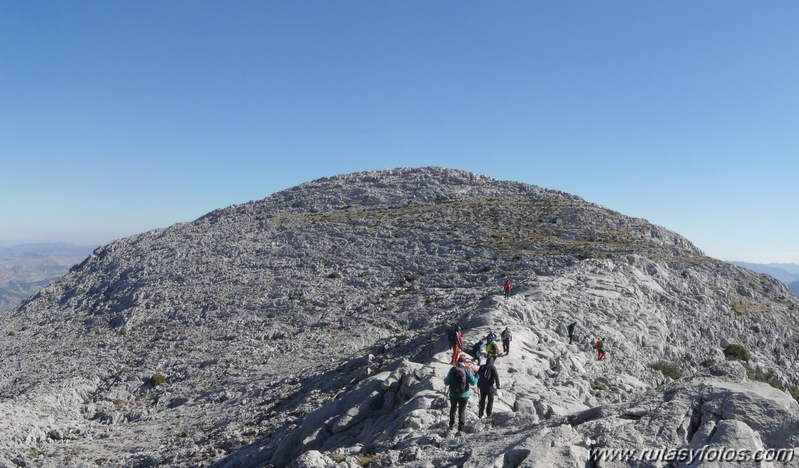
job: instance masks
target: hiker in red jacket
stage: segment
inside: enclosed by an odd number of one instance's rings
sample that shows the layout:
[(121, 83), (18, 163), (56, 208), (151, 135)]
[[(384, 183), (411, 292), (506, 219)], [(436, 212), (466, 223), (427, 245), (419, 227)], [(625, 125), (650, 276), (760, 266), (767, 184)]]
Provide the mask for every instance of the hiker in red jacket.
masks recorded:
[(508, 298), (513, 287), (513, 286), (512, 282), (508, 279), (504, 283), (503, 287), (504, 295), (506, 299)]
[(455, 326), (457, 327), (449, 331), (448, 336), (450, 347), (453, 351), (451, 362), (452, 365), (455, 365), (459, 358), (461, 349), (463, 345), (463, 334), (460, 326)]
[(605, 340), (606, 339), (602, 338), (595, 343), (595, 349), (596, 347), (598, 353), (597, 356), (597, 361), (602, 360), (605, 356)]

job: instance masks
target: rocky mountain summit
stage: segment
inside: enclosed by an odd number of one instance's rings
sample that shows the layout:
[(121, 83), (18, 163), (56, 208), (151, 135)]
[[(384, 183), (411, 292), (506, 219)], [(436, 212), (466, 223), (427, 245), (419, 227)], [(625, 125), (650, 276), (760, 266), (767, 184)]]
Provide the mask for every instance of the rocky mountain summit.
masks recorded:
[[(355, 173), (316, 180), (253, 202), (217, 210), (197, 220), (115, 241), (98, 249), (63, 278), (0, 317), (0, 411), (0, 466), (348, 467), (373, 466), (615, 467), (727, 466), (723, 459), (702, 455), (733, 449), (782, 454), (784, 460), (748, 461), (733, 466), (799, 466), (786, 453), (799, 445), (798, 375), (799, 355), (798, 301), (779, 280), (707, 257), (682, 236), (640, 219), (631, 218), (569, 194), (444, 168), (418, 168)], [(449, 412), (443, 380), (450, 367), (445, 331), (456, 323), (463, 328), (467, 349), (490, 331), (509, 327), (515, 335), (509, 353), (496, 361), (503, 383), (492, 416), (478, 420), (475, 395), (470, 399), (464, 435), (446, 432)], [(610, 346), (605, 360), (597, 362), (591, 344), (602, 336)], [(576, 344), (568, 345), (565, 325), (578, 322)], [(503, 299), (500, 288), (506, 277), (516, 283), (512, 296)]]

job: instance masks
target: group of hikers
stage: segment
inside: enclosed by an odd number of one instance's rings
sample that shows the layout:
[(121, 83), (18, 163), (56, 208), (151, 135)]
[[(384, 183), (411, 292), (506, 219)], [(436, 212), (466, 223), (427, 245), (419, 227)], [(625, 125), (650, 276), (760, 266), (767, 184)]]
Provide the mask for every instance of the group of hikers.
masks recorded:
[[(465, 424), (465, 410), (470, 394), (469, 385), (476, 385), (479, 393), (478, 417), (490, 416), (493, 408), (494, 397), (500, 388), (500, 378), (494, 365), (495, 359), (501, 355), (497, 341), (501, 338), (503, 345), (503, 350), (505, 357), (509, 354), (512, 335), (510, 329), (506, 327), (499, 338), (493, 330), (485, 337), (485, 347), (482, 339), (476, 343), (471, 352), (472, 356), (477, 362), (478, 369), (475, 371), (468, 361), (466, 355), (459, 353), (463, 346), (463, 335), (461, 327), (457, 326), (449, 332), (450, 347), (453, 351), (451, 362), (454, 366), (444, 380), (444, 384), (449, 387), (450, 410), (449, 429), (454, 430), (456, 412), (458, 417), (458, 432), (462, 431)], [(481, 364), (483, 358), (487, 359), (485, 364)]]
[[(460, 353), (463, 348), (463, 333), (460, 326), (456, 326), (447, 333), (452, 353), (451, 362), (453, 366), (444, 380), (444, 384), (449, 387), (450, 411), (449, 426), (450, 431), (454, 429), (457, 412), (458, 432), (462, 432), (465, 424), (465, 410), (470, 394), (470, 385), (476, 385), (479, 393), (478, 416), (481, 420), (484, 414), (490, 417), (492, 413), (494, 398), (500, 388), (500, 380), (494, 362), (501, 354), (497, 341), (501, 338), (502, 346), (502, 352), (506, 357), (509, 353), (513, 334), (507, 326), (499, 337), (492, 329), (485, 338), (478, 341), (472, 348), (470, 353), (478, 368), (474, 370), (465, 354)], [(597, 353), (597, 360), (604, 360), (606, 348), (604, 338), (599, 338), (593, 346)], [(574, 343), (577, 322), (572, 322), (566, 327), (569, 339), (569, 346)], [(510, 281), (506, 281), (503, 287), (507, 299), (511, 287)], [(483, 359), (487, 359), (485, 363), (481, 365)]]

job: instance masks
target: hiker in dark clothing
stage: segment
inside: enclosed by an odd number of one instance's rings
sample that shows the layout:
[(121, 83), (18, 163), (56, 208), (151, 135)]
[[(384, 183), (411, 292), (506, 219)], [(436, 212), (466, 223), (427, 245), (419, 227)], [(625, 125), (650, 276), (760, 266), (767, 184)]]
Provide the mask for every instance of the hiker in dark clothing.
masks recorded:
[(483, 344), (482, 340), (476, 343), (472, 349), (471, 353), (473, 357), (477, 362), (478, 368), (481, 364), (481, 360), (485, 355), (483, 348)]
[(509, 354), (510, 343), (512, 340), (512, 334), (508, 327), (506, 327), (501, 334), (501, 337), (503, 345), (504, 354), (507, 355)]
[(577, 323), (578, 322), (573, 322), (567, 326), (567, 329), (569, 337), (569, 345), (573, 344), (574, 333)]
[(492, 359), (490, 360), (478, 369), (478, 384), (477, 384), (480, 396), (479, 403), (479, 418), (483, 418), (484, 410), (487, 416), (491, 416), (495, 392), (500, 389), (500, 380)]
[(454, 427), (456, 410), (458, 414), (458, 432), (462, 432), (465, 425), (465, 410), (470, 393), (469, 386), (477, 384), (478, 380), (466, 365), (467, 360), (465, 356), (461, 356), (455, 366), (451, 368), (447, 376), (444, 380), (445, 385), (449, 386), (449, 395), (451, 406), (450, 412), (449, 427), (451, 431)]

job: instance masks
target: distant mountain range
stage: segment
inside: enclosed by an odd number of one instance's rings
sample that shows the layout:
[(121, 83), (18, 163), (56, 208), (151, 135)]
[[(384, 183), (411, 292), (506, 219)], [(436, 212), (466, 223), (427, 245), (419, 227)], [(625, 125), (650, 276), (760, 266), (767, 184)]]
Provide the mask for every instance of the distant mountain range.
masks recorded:
[(71, 266), (83, 260), (93, 251), (95, 247), (82, 246), (60, 243), (51, 244), (24, 244), (0, 249), (0, 312), (4, 312), (13, 308), (25, 299), (64, 275), (68, 272)]
[(731, 261), (730, 263), (746, 268), (759, 273), (765, 273), (777, 279), (787, 285), (792, 293), (799, 297), (799, 265), (792, 263), (787, 264), (783, 263), (757, 264), (737, 261)]

